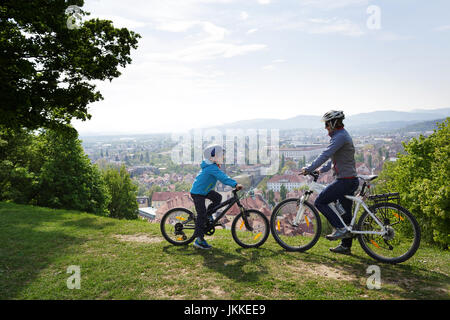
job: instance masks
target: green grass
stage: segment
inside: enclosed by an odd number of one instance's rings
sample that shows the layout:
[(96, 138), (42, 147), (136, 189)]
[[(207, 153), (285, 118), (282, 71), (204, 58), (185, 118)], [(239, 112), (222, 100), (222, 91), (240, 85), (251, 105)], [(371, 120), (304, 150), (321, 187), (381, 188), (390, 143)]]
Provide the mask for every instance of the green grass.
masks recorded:
[[(305, 253), (292, 253), (284, 251), (271, 237), (260, 249), (241, 249), (232, 239), (230, 232), (226, 230), (217, 230), (213, 236), (207, 238), (214, 248), (208, 251), (202, 251), (191, 246), (176, 247), (164, 241), (160, 233), (159, 225), (140, 220), (132, 221), (119, 220), (73, 211), (58, 210), (0, 202), (0, 299), (338, 299), (449, 299), (450, 254), (422, 244), (415, 256), (403, 264), (395, 265), (380, 264), (368, 257), (355, 241), (352, 256), (344, 256), (331, 253), (327, 250), (336, 244), (321, 238), (314, 248)], [(369, 290), (366, 286), (367, 277), (366, 270), (369, 265), (378, 265), (381, 269), (381, 290)], [(66, 272), (69, 265), (78, 265), (81, 269), (81, 289), (68, 290), (66, 282), (70, 275)]]

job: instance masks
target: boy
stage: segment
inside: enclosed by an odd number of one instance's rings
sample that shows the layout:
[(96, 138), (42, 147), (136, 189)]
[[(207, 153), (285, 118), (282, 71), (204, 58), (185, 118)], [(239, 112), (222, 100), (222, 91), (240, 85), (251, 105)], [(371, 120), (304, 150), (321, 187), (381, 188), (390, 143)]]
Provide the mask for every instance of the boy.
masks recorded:
[(197, 238), (194, 243), (194, 246), (201, 249), (210, 249), (211, 247), (204, 238), (205, 227), (207, 219), (208, 218), (206, 214), (207, 211), (205, 203), (206, 199), (213, 201), (208, 207), (208, 209), (216, 206), (221, 203), (222, 197), (219, 193), (214, 190), (217, 180), (221, 181), (224, 184), (238, 189), (238, 190), (242, 189), (242, 186), (228, 176), (222, 171), (220, 169), (220, 164), (223, 163), (223, 157), (225, 150), (219, 145), (211, 145), (206, 148), (203, 153), (204, 159), (201, 164), (201, 170), (197, 176), (190, 191), (195, 207), (197, 214), (197, 220), (195, 233)]

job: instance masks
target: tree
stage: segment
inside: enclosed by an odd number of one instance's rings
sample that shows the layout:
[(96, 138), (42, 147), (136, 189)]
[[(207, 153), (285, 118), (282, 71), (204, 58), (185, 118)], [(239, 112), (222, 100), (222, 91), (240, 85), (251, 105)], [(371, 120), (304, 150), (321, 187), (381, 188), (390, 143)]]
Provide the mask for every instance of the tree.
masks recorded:
[(380, 183), (377, 187), (377, 192), (386, 192), (399, 191), (401, 198), (402, 204), (408, 208), (416, 217), (421, 227), (424, 240), (428, 242), (434, 242), (447, 249), (450, 243), (450, 198), (450, 186), (448, 182), (450, 175), (450, 117), (438, 125), (438, 129), (428, 137), (421, 136), (403, 144), (406, 153), (399, 155), (397, 162), (386, 162), (379, 178)]
[(286, 196), (288, 191), (286, 187), (282, 184), (280, 188), (280, 194), (281, 200), (285, 200), (286, 198)]
[(304, 154), (303, 156), (300, 160), (299, 158), (298, 169), (301, 169), (306, 166), (306, 158)]
[(0, 201), (11, 200), (17, 203), (27, 204), (33, 196), (37, 188), (38, 177), (36, 173), (40, 170), (41, 157), (36, 151), (33, 144), (35, 139), (34, 135), (24, 129), (14, 130), (0, 127)]
[(119, 170), (112, 168), (107, 169), (104, 173), (104, 177), (109, 193), (111, 197), (111, 201), (108, 207), (110, 217), (122, 219), (122, 218), (129, 219), (137, 219), (138, 215), (138, 204), (136, 199), (137, 193), (137, 186), (133, 184), (131, 179), (124, 165), (122, 165)]
[(71, 209), (101, 214), (106, 214), (109, 201), (109, 195), (103, 178), (99, 170), (96, 165), (92, 165), (88, 157), (84, 152), (76, 130), (68, 128), (63, 135), (60, 131), (48, 130), (44, 131), (40, 136), (36, 137), (36, 142), (37, 154), (40, 154), (42, 158), (42, 165), (36, 173), (38, 173), (38, 182), (35, 200), (37, 205), (55, 208)]
[(273, 190), (271, 188), (268, 192), (268, 201), (271, 206), (275, 206), (275, 203), (276, 205), (274, 198), (275, 200), (275, 195)]
[(370, 153), (367, 158), (368, 167), (371, 168), (373, 167), (372, 160), (372, 156)]
[(0, 130), (0, 200), (6, 200), (18, 203), (38, 205), (55, 208), (72, 209), (100, 214), (105, 214), (109, 197), (102, 177), (96, 165), (92, 165), (89, 159), (83, 150), (77, 132), (69, 126), (61, 132), (47, 129), (39, 132), (31, 132), (24, 129), (18, 129), (4, 128)]
[(175, 183), (175, 191), (180, 192), (182, 191), (189, 192), (190, 188), (191, 190), (192, 185), (183, 181), (180, 181)]
[[(131, 63), (130, 51), (137, 48), (137, 42), (140, 35), (123, 28), (114, 28), (112, 21), (93, 19), (84, 22), (79, 28), (71, 29), (67, 27), (68, 16), (65, 12), (69, 5), (83, 6), (84, 0), (38, 0), (28, 1), (6, 0), (0, 3), (0, 94), (1, 98), (0, 111), (0, 126), (15, 128), (25, 127), (29, 129), (45, 128), (63, 128), (73, 119), (87, 120), (92, 117), (88, 112), (88, 104), (103, 99), (101, 93), (96, 90), (95, 80), (112, 80), (120, 75), (119, 68)], [(81, 10), (80, 15), (86, 16), (90, 14)]]
[(355, 156), (355, 161), (358, 162), (364, 162), (364, 154), (362, 153), (356, 153)]

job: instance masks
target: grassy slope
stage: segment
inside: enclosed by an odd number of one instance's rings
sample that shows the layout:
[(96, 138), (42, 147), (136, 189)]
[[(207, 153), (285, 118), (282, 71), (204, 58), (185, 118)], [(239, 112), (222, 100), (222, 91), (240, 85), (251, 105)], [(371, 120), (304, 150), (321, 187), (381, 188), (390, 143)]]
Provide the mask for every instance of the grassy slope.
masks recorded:
[[(405, 263), (393, 266), (380, 264), (368, 257), (355, 242), (353, 256), (343, 256), (330, 253), (327, 249), (333, 244), (322, 238), (314, 248), (305, 253), (288, 253), (276, 244), (272, 237), (259, 249), (242, 249), (233, 241), (228, 230), (218, 230), (209, 239), (214, 248), (209, 251), (202, 251), (191, 246), (175, 247), (164, 241), (160, 235), (159, 224), (152, 224), (145, 221), (123, 221), (77, 212), (0, 203), (0, 299), (406, 299), (449, 299), (450, 253), (422, 245), (417, 254)], [(370, 290), (366, 288), (367, 266), (377, 264), (381, 267), (382, 289)], [(69, 265), (79, 265), (81, 269), (81, 289), (69, 290), (65, 284), (69, 275), (66, 271)]]

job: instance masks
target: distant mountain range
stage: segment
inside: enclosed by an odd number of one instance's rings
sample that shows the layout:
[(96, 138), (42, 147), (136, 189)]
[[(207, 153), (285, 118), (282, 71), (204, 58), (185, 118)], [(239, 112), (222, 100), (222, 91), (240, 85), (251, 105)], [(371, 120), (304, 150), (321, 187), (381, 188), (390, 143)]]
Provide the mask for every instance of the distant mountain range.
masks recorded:
[[(397, 130), (406, 127), (413, 129), (415, 124), (424, 122), (428, 122), (433, 126), (433, 120), (440, 121), (450, 116), (450, 108), (442, 108), (440, 109), (425, 110), (421, 109), (408, 112), (396, 111), (378, 111), (353, 115), (346, 117), (344, 123), (347, 128), (356, 130), (385, 131)], [(256, 119), (239, 121), (225, 124), (221, 126), (217, 126), (214, 128), (223, 129), (278, 129), (282, 130), (303, 129), (322, 129), (324, 124), (320, 121), (322, 116), (300, 115), (295, 117), (282, 120), (280, 119)]]

